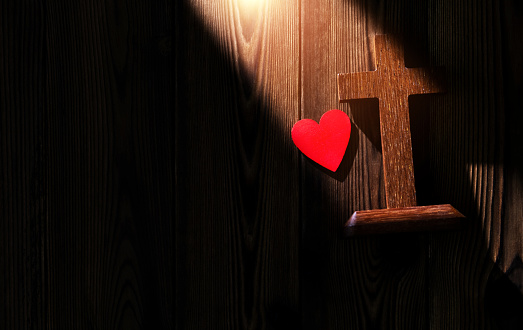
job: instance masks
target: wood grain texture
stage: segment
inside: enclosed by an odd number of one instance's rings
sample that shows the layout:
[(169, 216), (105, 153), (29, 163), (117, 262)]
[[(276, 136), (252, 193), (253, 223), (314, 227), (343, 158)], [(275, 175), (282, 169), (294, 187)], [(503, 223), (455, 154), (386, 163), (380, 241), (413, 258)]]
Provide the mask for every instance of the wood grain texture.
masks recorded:
[(31, 4), (5, 1), (0, 4), (0, 329), (44, 329), (47, 323), (47, 278), (48, 253), (47, 246), (47, 205), (48, 201), (47, 180), (47, 158), (48, 154), (45, 79), (46, 72), (44, 64), (46, 59), (44, 6), (39, 3)]
[(397, 208), (392, 209), (356, 211), (346, 223), (344, 229), (345, 236), (351, 236), (381, 234), (399, 233), (404, 232), (430, 232), (444, 230), (457, 230), (463, 227), (465, 218), (461, 213), (448, 204), (439, 205)]
[(177, 249), (177, 327), (181, 329), (290, 329), (299, 323), (299, 185), (298, 152), (292, 144), (290, 134), (292, 126), (298, 118), (299, 98), (299, 1), (213, 1), (193, 0), (178, 3), (177, 21), (177, 86), (176, 139), (177, 178), (176, 191), (178, 209), (176, 233)]
[[(519, 0), (402, 0), (254, 1), (226, 0), (143, 1), (2, 1), (0, 10), (0, 329), (507, 329), (523, 328), (523, 302), (521, 141), (522, 40), (520, 36), (523, 8)], [(455, 233), (411, 234), (341, 240), (339, 232), (353, 211), (379, 209), (386, 207), (379, 124), (378, 102), (369, 99), (340, 105), (336, 97), (336, 73), (375, 70), (374, 34), (404, 33), (407, 67), (445, 66), (449, 90), (445, 96), (409, 98), (417, 202), (421, 205), (450, 203), (468, 217), (468, 229)], [(335, 107), (348, 113), (353, 123), (351, 141), (339, 170), (331, 175), (302, 156), (291, 143), (290, 128), (299, 118), (319, 119), (324, 112)]]
[(172, 311), (174, 307), (172, 222), (174, 214), (172, 140), (172, 78), (170, 73), (172, 60), (158, 49), (158, 40), (170, 32), (171, 17), (168, 3), (101, 1), (74, 3), (64, 1), (48, 3), (46, 8), (47, 54), (47, 81), (49, 120), (49, 239), (49, 282), (48, 329), (171, 329), (174, 325)]

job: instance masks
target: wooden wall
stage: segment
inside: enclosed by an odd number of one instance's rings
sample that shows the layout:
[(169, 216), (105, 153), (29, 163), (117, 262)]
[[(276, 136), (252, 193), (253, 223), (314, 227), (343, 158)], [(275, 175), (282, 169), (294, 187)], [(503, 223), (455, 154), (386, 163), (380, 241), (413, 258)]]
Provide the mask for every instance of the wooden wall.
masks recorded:
[[(371, 0), (218, 0), (145, 1), (141, 0), (33, 1), (2, 1), (0, 31), (0, 328), (5, 329), (521, 329), (523, 325), (523, 129), (523, 110), (518, 98), (523, 90), (523, 6), (516, 0)], [(353, 211), (385, 207), (377, 101), (369, 100), (338, 104), (335, 74), (374, 69), (373, 35), (399, 32), (406, 36), (408, 66), (444, 66), (447, 72), (448, 92), (443, 95), (410, 98), (416, 184), (419, 204), (451, 203), (468, 217), (468, 226), (460, 232), (395, 235), (342, 240), (339, 231)], [(297, 150), (290, 139), (291, 126), (302, 117), (318, 120), (325, 111), (336, 108), (348, 112), (353, 124), (351, 140), (341, 167), (335, 174), (316, 165)]]

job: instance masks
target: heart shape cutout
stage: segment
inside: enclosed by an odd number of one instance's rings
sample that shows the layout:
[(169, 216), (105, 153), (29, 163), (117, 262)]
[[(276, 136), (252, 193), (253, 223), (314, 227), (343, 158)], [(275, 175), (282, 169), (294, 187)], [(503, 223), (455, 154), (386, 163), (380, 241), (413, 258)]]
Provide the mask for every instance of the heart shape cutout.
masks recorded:
[(297, 122), (293, 127), (291, 133), (293, 141), (300, 151), (312, 160), (324, 167), (334, 172), (337, 170), (343, 158), (350, 138), (351, 124), (349, 117), (341, 110), (334, 109), (327, 112), (321, 117), (319, 124), (310, 119), (304, 119)]

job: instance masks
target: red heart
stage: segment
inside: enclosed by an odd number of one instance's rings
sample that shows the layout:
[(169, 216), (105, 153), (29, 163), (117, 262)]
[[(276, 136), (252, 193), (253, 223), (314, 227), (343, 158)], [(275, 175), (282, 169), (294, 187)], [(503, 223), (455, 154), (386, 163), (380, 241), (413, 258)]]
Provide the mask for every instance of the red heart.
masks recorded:
[(293, 126), (291, 134), (294, 143), (303, 153), (312, 160), (332, 171), (336, 171), (342, 160), (346, 150), (349, 141), (351, 129), (351, 123), (349, 117), (342, 111), (336, 109), (326, 112), (321, 118), (319, 124), (310, 119), (304, 119), (299, 121)]

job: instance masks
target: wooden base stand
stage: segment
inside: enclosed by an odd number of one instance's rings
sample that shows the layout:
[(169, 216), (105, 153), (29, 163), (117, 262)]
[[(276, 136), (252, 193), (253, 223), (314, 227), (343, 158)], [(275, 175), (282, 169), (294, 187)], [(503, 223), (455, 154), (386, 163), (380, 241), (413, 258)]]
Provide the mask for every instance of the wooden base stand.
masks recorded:
[(354, 236), (409, 232), (439, 231), (442, 230), (455, 230), (460, 229), (466, 217), (449, 204), (439, 205), (410, 207), (359, 211), (355, 212), (347, 222), (344, 228), (344, 234), (349, 237)]

